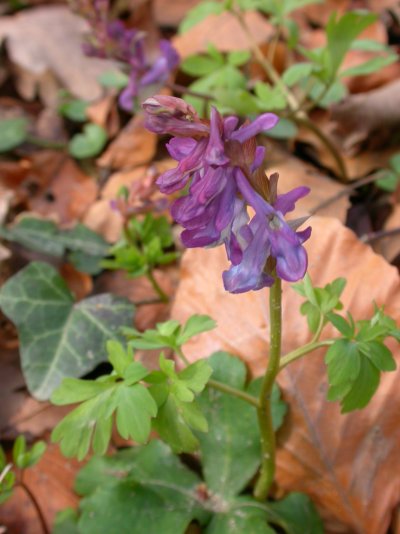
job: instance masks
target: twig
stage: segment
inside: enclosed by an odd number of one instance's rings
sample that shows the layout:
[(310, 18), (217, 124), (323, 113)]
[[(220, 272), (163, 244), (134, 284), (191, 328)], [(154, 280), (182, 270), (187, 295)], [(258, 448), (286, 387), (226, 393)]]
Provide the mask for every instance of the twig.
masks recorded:
[(314, 215), (314, 214), (340, 199), (341, 197), (349, 195), (353, 191), (363, 186), (367, 185), (376, 181), (379, 177), (376, 173), (359, 180), (358, 180), (347, 186), (343, 189), (334, 195), (329, 198), (318, 204), (309, 211), (310, 215)]
[(47, 525), (46, 519), (40, 506), (34, 494), (31, 490), (25, 483), (23, 479), (23, 470), (21, 474), (20, 481), (15, 485), (22, 488), (26, 493), (30, 499), (32, 504), (34, 507), (36, 512), (44, 534), (50, 534), (50, 531)]
[(391, 237), (395, 235), (400, 234), (400, 227), (398, 227), (393, 229), (387, 230), (383, 230), (369, 233), (362, 236), (360, 238), (361, 241), (367, 244), (375, 241), (381, 239), (388, 237)]

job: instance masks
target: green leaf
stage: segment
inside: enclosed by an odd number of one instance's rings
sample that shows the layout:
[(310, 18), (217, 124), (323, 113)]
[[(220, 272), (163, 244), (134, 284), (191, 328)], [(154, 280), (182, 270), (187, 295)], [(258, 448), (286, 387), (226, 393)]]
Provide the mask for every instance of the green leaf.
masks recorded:
[(196, 335), (214, 329), (216, 326), (216, 322), (210, 317), (206, 315), (200, 315), (196, 314), (191, 316), (183, 327), (180, 333), (177, 338), (177, 344), (180, 346), (184, 345), (187, 341)]
[(267, 525), (268, 512), (256, 501), (250, 498), (240, 497), (232, 501), (227, 511), (223, 512), (215, 513), (210, 523), (205, 530), (205, 534), (268, 534), (274, 534), (276, 531)]
[(53, 527), (52, 534), (80, 534), (77, 523), (78, 519), (78, 515), (76, 511), (72, 508), (68, 508), (57, 513), (54, 523)]
[(199, 4), (189, 11), (186, 15), (184, 19), (181, 23), (179, 27), (179, 33), (185, 33), (191, 28), (196, 25), (207, 17), (212, 14), (220, 14), (224, 11), (224, 7), (221, 2), (205, 1)]
[(335, 103), (340, 101), (347, 96), (347, 88), (340, 80), (336, 80), (330, 85), (328, 91), (326, 84), (314, 78), (314, 83), (311, 89), (309, 90), (308, 95), (312, 100), (317, 101), (319, 106), (326, 108)]
[(237, 67), (241, 66), (245, 64), (250, 60), (251, 56), (250, 52), (246, 50), (241, 50), (243, 51), (236, 51), (230, 52), (227, 56), (227, 60), (230, 65)]
[(297, 133), (298, 129), (295, 123), (288, 119), (284, 118), (280, 118), (277, 124), (271, 129), (267, 131), (263, 132), (265, 136), (280, 139), (289, 139), (295, 137)]
[(4, 503), (9, 498), (12, 496), (14, 486), (16, 482), (16, 474), (12, 471), (9, 470), (1, 473), (0, 474), (2, 477), (0, 484), (0, 504)]
[(133, 305), (125, 299), (105, 294), (88, 298), (75, 303), (71, 294), (64, 281), (53, 267), (39, 262), (32, 262), (5, 283), (0, 292), (0, 305), (4, 312), (17, 326), (20, 343), (22, 368), (30, 393), (40, 400), (47, 399), (65, 376), (78, 376), (87, 373), (103, 360), (103, 347), (107, 339), (117, 339), (117, 327), (131, 322), (134, 309)]
[(353, 42), (357, 37), (361, 33), (369, 26), (376, 21), (377, 15), (363, 11), (346, 12), (339, 20), (337, 17), (337, 13), (333, 13), (330, 18), (326, 27), (327, 37), (327, 46), (329, 53), (329, 70), (332, 78), (339, 68), (346, 54), (350, 48)]
[(381, 56), (375, 57), (361, 64), (344, 70), (340, 72), (340, 77), (367, 75), (377, 71), (397, 61), (398, 59), (397, 55), (392, 54), (385, 56)]
[(398, 153), (391, 157), (389, 161), (390, 165), (394, 171), (398, 174), (400, 174), (400, 154)]
[(107, 141), (107, 133), (105, 129), (95, 123), (85, 124), (82, 133), (76, 134), (69, 143), (69, 151), (72, 156), (78, 159), (90, 158), (98, 155), (104, 147)]
[(352, 42), (351, 49), (354, 50), (358, 50), (370, 52), (375, 52), (390, 51), (390, 48), (386, 44), (370, 39), (358, 39)]
[(184, 382), (185, 385), (195, 393), (200, 393), (205, 387), (212, 373), (212, 369), (209, 364), (206, 360), (200, 360), (192, 364), (191, 364), (177, 374), (180, 382)]
[(345, 318), (339, 315), (332, 312), (330, 312), (326, 315), (328, 319), (334, 326), (343, 336), (351, 339), (354, 335), (354, 326), (349, 323), (345, 320)]
[(400, 175), (396, 172), (389, 170), (384, 170), (379, 172), (380, 178), (375, 181), (377, 186), (385, 191), (392, 192), (396, 191), (400, 180)]
[(121, 377), (123, 377), (126, 369), (133, 361), (132, 355), (129, 355), (122, 344), (116, 340), (107, 340), (106, 347), (108, 355), (108, 359), (116, 372)]
[(143, 385), (139, 384), (129, 387), (122, 384), (116, 390), (116, 402), (118, 405), (116, 415), (116, 422), (118, 431), (123, 438), (127, 439), (131, 438), (139, 443), (145, 443), (148, 439), (151, 428), (151, 419), (157, 415), (157, 406), (153, 398), (148, 391)]
[(102, 382), (72, 378), (65, 378), (55, 391), (51, 394), (51, 402), (56, 405), (65, 405), (82, 402), (88, 400), (101, 394), (104, 392), (109, 390), (112, 385), (110, 382)]
[(266, 111), (281, 110), (286, 108), (286, 100), (284, 96), (278, 87), (262, 82), (257, 82), (255, 86), (255, 92), (259, 100), (258, 101), (259, 109), (262, 111)]
[(89, 105), (90, 104), (86, 101), (78, 99), (73, 99), (60, 105), (58, 109), (61, 114), (67, 118), (73, 121), (78, 122), (84, 122), (87, 120), (87, 116), (86, 112)]
[(270, 521), (274, 523), (276, 522), (285, 529), (286, 534), (324, 534), (324, 526), (311, 500), (306, 495), (299, 493), (291, 493), (284, 498), (278, 501), (268, 503), (268, 508), (274, 512), (278, 517), (279, 521)]
[(86, 534), (108, 534), (115, 532), (122, 534), (183, 534), (191, 521), (196, 519), (203, 523), (210, 513), (203, 509), (201, 501), (197, 496), (197, 488), (201, 482), (199, 478), (179, 461), (161, 441), (154, 440), (146, 446), (122, 451), (111, 457), (92, 459), (79, 473), (76, 485), (77, 491), (87, 496), (80, 502), (81, 516), (79, 520), (79, 531)]
[(208, 56), (192, 55), (194, 56), (190, 56), (183, 61), (180, 67), (184, 72), (190, 75), (198, 77), (208, 75), (212, 73), (219, 68), (224, 65), (224, 60), (218, 61)]
[(359, 343), (359, 350), (368, 357), (378, 370), (383, 371), (395, 371), (397, 366), (392, 354), (390, 350), (382, 343), (378, 341), (371, 341), (367, 343)]
[(100, 84), (104, 87), (110, 88), (123, 89), (128, 85), (129, 81), (129, 76), (124, 73), (120, 71), (110, 71), (103, 73), (99, 76), (98, 80)]
[[(208, 433), (198, 434), (204, 475), (207, 486), (211, 491), (226, 499), (234, 496), (242, 490), (257, 471), (260, 461), (260, 453), (259, 432), (255, 408), (242, 400), (208, 387), (201, 395), (199, 401), (201, 409), (208, 421), (209, 429)], [(217, 352), (207, 360), (213, 370), (212, 378), (239, 389), (245, 389), (245, 385), (247, 372), (244, 363), (237, 358), (223, 352)]]
[(0, 153), (9, 151), (15, 148), (21, 144), (27, 139), (28, 133), (28, 121), (21, 117), (20, 118), (8, 119), (0, 120)]
[(70, 230), (60, 230), (55, 223), (51, 221), (30, 216), (25, 216), (19, 219), (17, 223), (9, 227), (0, 227), (0, 236), (10, 241), (16, 242), (31, 250), (57, 257), (61, 257), (71, 251), (69, 255), (69, 259), (79, 270), (93, 274), (97, 274), (101, 269), (99, 264), (100, 260), (106, 253), (109, 246), (107, 242), (99, 235), (80, 223)]
[(292, 64), (282, 75), (282, 80), (288, 87), (292, 87), (302, 80), (308, 77), (312, 72), (314, 68), (314, 64), (307, 62)]
[(12, 453), (13, 457), (13, 461), (16, 465), (16, 466), (20, 468), (24, 468), (24, 462), (26, 451), (26, 441), (24, 436), (20, 434), (16, 439), (13, 446), (13, 450)]
[(378, 369), (366, 358), (364, 357), (359, 374), (353, 384), (352, 388), (342, 401), (342, 413), (347, 413), (356, 409), (362, 409), (368, 404), (378, 387), (380, 379), (380, 374)]
[(334, 344), (329, 347), (325, 357), (325, 361), (328, 368), (329, 385), (334, 386), (346, 383), (352, 384), (360, 372), (361, 364), (361, 360), (358, 349), (357, 343), (344, 339), (339, 339), (334, 342)]

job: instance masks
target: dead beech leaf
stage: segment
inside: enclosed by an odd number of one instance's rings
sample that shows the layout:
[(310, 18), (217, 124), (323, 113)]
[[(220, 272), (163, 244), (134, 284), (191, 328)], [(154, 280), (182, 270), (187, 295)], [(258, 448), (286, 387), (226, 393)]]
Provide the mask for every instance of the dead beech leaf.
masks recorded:
[[(49, 532), (55, 518), (56, 513), (68, 507), (76, 507), (79, 499), (73, 490), (73, 484), (77, 473), (81, 466), (78, 462), (63, 457), (57, 445), (49, 445), (47, 450), (38, 464), (27, 470), (24, 476), (24, 481), (34, 496), (43, 513)], [(0, 507), (0, 524), (4, 524), (8, 528), (7, 532), (22, 534), (42, 534), (43, 532), (38, 521), (37, 513), (25, 491), (19, 488), (10, 499)]]
[(110, 138), (115, 136), (118, 132), (120, 128), (120, 122), (114, 94), (109, 94), (97, 101), (92, 103), (86, 110), (86, 114), (90, 121), (106, 129)]
[(106, 241), (110, 243), (116, 243), (121, 236), (123, 225), (123, 219), (121, 214), (111, 208), (110, 200), (106, 199), (102, 199), (93, 203), (88, 209), (82, 221), (87, 227), (103, 236)]
[(126, 169), (132, 169), (133, 167), (147, 163), (151, 160), (155, 153), (157, 142), (157, 136), (144, 127), (144, 118), (140, 113), (132, 119), (129, 122), (116, 138), (107, 148), (97, 162), (102, 167), (110, 168), (119, 170)]
[(46, 185), (45, 189), (39, 190), (38, 194), (29, 198), (29, 208), (42, 215), (47, 216), (55, 215), (61, 223), (69, 223), (80, 219), (84, 216), (88, 209), (97, 197), (98, 186), (93, 177), (83, 172), (75, 162), (70, 157), (64, 157), (55, 168)]
[[(343, 191), (345, 186), (324, 175), (313, 166), (293, 156), (286, 151), (281, 149), (278, 144), (274, 144), (272, 151), (267, 151), (268, 157), (268, 173), (279, 172), (279, 190), (283, 192), (301, 186), (308, 186), (311, 190), (309, 195), (304, 198), (299, 206), (298, 216), (306, 215), (308, 211), (314, 208)], [(335, 202), (325, 207), (318, 211), (318, 215), (335, 217), (344, 222), (350, 205), (348, 197), (344, 196), (340, 196)]]
[[(5, 40), (8, 53), (13, 63), (23, 70), (25, 78), (24, 82), (25, 88), (23, 97), (32, 99), (35, 95), (35, 86), (41, 83), (47, 84), (47, 90), (44, 95), (47, 103), (53, 104), (57, 97), (56, 92), (60, 84), (68, 89), (74, 96), (88, 100), (93, 100), (99, 98), (102, 92), (98, 79), (101, 73), (111, 70), (116, 67), (109, 61), (86, 57), (83, 53), (81, 47), (83, 34), (88, 31), (87, 23), (64, 6), (46, 6), (26, 10), (12, 16), (0, 18), (0, 41)], [(29, 74), (33, 80), (29, 83)]]
[(59, 270), (60, 274), (67, 284), (69, 289), (74, 295), (76, 300), (78, 301), (83, 299), (90, 294), (93, 288), (93, 282), (92, 278), (89, 274), (79, 271), (72, 265), (68, 263), (66, 263), (61, 266)]
[[(347, 415), (340, 415), (338, 404), (326, 402), (327, 381), (323, 353), (315, 353), (287, 367), (278, 377), (284, 396), (290, 405), (288, 417), (280, 435), (277, 477), (278, 488), (287, 491), (302, 491), (310, 495), (324, 518), (326, 534), (385, 534), (389, 524), (392, 510), (397, 505), (400, 488), (400, 458), (398, 454), (400, 394), (398, 384), (398, 373), (384, 373), (377, 393), (366, 409)], [(238, 355), (246, 361), (255, 375), (259, 375), (265, 368), (268, 351), (269, 324), (268, 313), (268, 291), (261, 291), (240, 295), (230, 295), (223, 290), (221, 274), (227, 265), (224, 250), (220, 247), (211, 250), (189, 249), (182, 258), (181, 281), (172, 312), (174, 318), (184, 322), (192, 313), (206, 313), (216, 319), (218, 325), (216, 330), (196, 338), (186, 346), (185, 354), (192, 361), (222, 349)], [(370, 317), (373, 311), (373, 300), (400, 323), (400, 284), (396, 269), (358, 240), (354, 234), (335, 219), (315, 217), (311, 221), (313, 233), (307, 244), (309, 256), (309, 272), (315, 285), (321, 286), (340, 276), (345, 276), (348, 282), (342, 300), (356, 319)], [(305, 319), (298, 312), (302, 298), (285, 283), (283, 291), (283, 354), (303, 344), (310, 339)], [(400, 362), (400, 352), (397, 346), (394, 351), (396, 359)], [(326, 336), (336, 335), (328, 327)]]
[(155, 0), (153, 10), (155, 21), (159, 26), (177, 27), (184, 17), (186, 16), (187, 12), (200, 3), (201, 0), (174, 0), (174, 2), (170, 2), (170, 0)]
[[(377, 246), (380, 253), (391, 263), (400, 253), (400, 249), (399, 234), (394, 234), (396, 235), (386, 237), (382, 239), (377, 242)], [(389, 217), (385, 223), (384, 230), (388, 231), (400, 228), (400, 205), (396, 204), (394, 207), (393, 212)], [(372, 243), (373, 247), (376, 244)]]
[[(182, 35), (178, 35), (172, 39), (172, 43), (178, 51), (182, 58), (198, 53), (207, 51), (208, 44), (213, 44), (216, 48), (222, 52), (227, 52), (237, 50), (246, 50), (250, 48), (247, 36), (234, 16), (228, 12), (224, 12), (220, 15), (210, 15), (195, 26), (191, 28)], [(256, 12), (247, 11), (245, 14), (245, 19), (248, 26), (251, 30), (253, 39), (259, 44), (264, 43), (272, 36), (274, 31), (273, 27), (266, 19)]]

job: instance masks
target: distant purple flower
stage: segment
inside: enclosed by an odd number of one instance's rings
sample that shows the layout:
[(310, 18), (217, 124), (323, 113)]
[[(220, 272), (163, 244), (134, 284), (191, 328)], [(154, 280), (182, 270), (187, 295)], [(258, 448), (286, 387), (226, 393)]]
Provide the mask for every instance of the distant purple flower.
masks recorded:
[[(267, 113), (259, 116), (252, 122), (238, 127), (238, 118), (232, 117), (222, 118), (216, 109), (212, 108), (210, 121), (201, 121), (194, 109), (181, 99), (165, 96), (155, 96), (146, 100), (143, 105), (147, 114), (146, 125), (152, 132), (172, 134), (176, 136), (166, 145), (171, 157), (177, 161), (177, 166), (159, 176), (157, 183), (162, 192), (169, 194), (182, 189), (189, 183), (188, 193), (173, 202), (171, 210), (173, 217), (184, 228), (181, 237), (186, 247), (216, 246), (224, 243), (232, 267), (223, 273), (224, 286), (229, 292), (236, 293), (259, 289), (274, 284), (273, 269), (278, 277), (288, 281), (296, 281), (303, 277), (307, 268), (307, 254), (302, 245), (310, 235), (312, 229), (296, 232), (295, 224), (291, 224), (284, 219), (284, 215), (295, 208), (295, 202), (309, 192), (307, 187), (299, 187), (284, 195), (276, 195), (277, 176), (266, 177), (264, 170), (264, 147), (256, 145), (255, 137), (258, 133), (273, 128), (279, 119), (275, 114)], [(256, 212), (251, 221), (247, 212), (248, 205)], [(273, 259), (272, 269), (268, 262)]]

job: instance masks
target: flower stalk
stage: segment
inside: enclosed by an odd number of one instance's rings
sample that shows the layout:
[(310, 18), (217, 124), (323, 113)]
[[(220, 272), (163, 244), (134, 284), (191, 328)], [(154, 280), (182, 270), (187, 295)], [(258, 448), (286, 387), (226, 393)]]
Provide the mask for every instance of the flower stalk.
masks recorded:
[(257, 411), (258, 421), (260, 429), (261, 441), (262, 457), (260, 473), (254, 489), (254, 496), (257, 500), (262, 501), (266, 500), (275, 475), (275, 455), (276, 443), (272, 417), (271, 397), (273, 385), (276, 377), (279, 371), (281, 350), (282, 308), (281, 304), (282, 300), (281, 281), (277, 276), (274, 283), (270, 289), (270, 351), (267, 369), (264, 376)]

